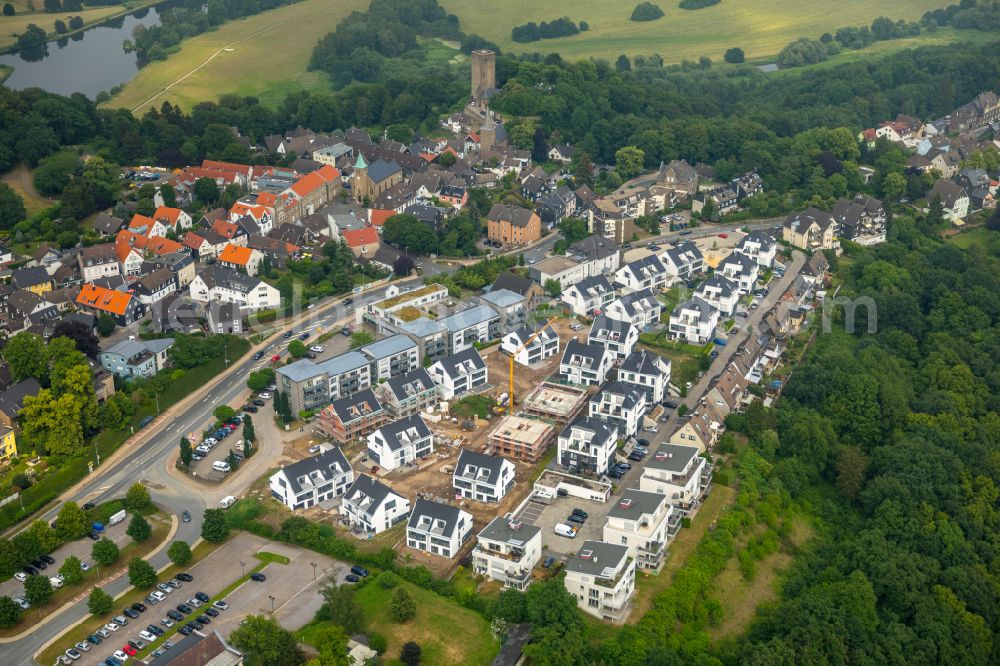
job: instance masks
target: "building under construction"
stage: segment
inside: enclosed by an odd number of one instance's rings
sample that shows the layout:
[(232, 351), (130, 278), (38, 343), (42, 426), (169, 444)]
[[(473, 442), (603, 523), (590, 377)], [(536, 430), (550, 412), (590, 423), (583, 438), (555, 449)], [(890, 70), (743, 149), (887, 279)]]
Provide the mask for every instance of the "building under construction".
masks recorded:
[(521, 404), (521, 413), (562, 423), (570, 422), (585, 409), (587, 404), (588, 393), (585, 389), (547, 382), (542, 382)]
[(552, 442), (556, 433), (555, 428), (546, 422), (520, 416), (505, 416), (500, 421), (497, 426), (488, 436), (488, 448), (492, 453), (504, 456), (510, 459), (531, 463), (537, 462)]

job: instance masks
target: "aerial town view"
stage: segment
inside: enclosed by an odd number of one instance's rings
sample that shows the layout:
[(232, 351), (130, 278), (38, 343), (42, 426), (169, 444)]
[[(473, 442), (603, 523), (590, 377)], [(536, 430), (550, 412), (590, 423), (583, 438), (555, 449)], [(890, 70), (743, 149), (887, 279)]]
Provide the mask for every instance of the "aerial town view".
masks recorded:
[(0, 0), (0, 666), (417, 666), (1000, 665), (1000, 0), (839, 0), (655, 0), (648, 2), (481, 0)]

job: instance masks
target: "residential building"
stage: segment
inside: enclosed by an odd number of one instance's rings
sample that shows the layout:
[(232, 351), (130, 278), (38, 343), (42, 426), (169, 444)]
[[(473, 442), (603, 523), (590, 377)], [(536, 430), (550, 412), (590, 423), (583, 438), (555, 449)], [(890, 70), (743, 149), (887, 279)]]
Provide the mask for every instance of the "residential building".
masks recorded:
[(759, 230), (755, 230), (750, 232), (743, 237), (735, 247), (736, 250), (753, 259), (761, 269), (768, 269), (772, 267), (776, 254), (777, 248), (777, 244), (775, 240), (771, 235)]
[(334, 446), (316, 455), (282, 467), (270, 477), (271, 495), (292, 511), (309, 508), (343, 495), (354, 481), (354, 472), (339, 446)]
[(473, 391), (487, 383), (488, 377), (488, 369), (477, 349), (472, 346), (462, 351), (435, 362), (429, 369), (429, 374), (439, 387), (441, 400), (450, 400), (467, 392)]
[(702, 453), (713, 448), (718, 439), (719, 431), (724, 424), (723, 417), (716, 410), (705, 405), (698, 405), (695, 410), (671, 435), (668, 440), (670, 444), (682, 446), (695, 447)]
[(632, 385), (617, 381), (613, 381), (604, 385), (599, 392), (592, 396), (589, 402), (589, 416), (593, 419), (600, 419), (617, 427), (619, 437), (623, 439), (637, 435), (642, 426), (643, 417), (650, 406), (647, 402), (645, 391)]
[(356, 349), (370, 362), (370, 376), (372, 385), (394, 377), (408, 373), (420, 367), (419, 352), (418, 345), (405, 335), (396, 334), (373, 342)]
[(387, 418), (395, 420), (418, 414), (430, 407), (434, 407), (439, 399), (439, 389), (425, 368), (419, 367), (404, 374), (390, 378), (377, 386), (375, 391), (386, 413)]
[(42, 296), (53, 289), (51, 276), (44, 266), (36, 266), (13, 270), (11, 274), (11, 282), (16, 289), (22, 289), (36, 294)]
[(669, 275), (676, 281), (688, 282), (696, 275), (704, 271), (704, 256), (696, 244), (690, 241), (686, 241), (673, 248), (669, 248), (660, 254), (661, 262)]
[(104, 277), (112, 277), (120, 275), (120, 267), (114, 243), (105, 243), (82, 248), (77, 256), (80, 272), (84, 282), (91, 282)]
[(754, 290), (759, 277), (759, 266), (754, 259), (737, 251), (733, 251), (716, 266), (716, 273), (723, 275), (737, 284), (740, 294), (748, 294)]
[(703, 345), (713, 338), (720, 319), (719, 312), (713, 305), (696, 296), (678, 305), (670, 315), (669, 330), (671, 337), (696, 345)]
[(738, 284), (724, 274), (717, 272), (699, 285), (695, 292), (695, 296), (708, 303), (718, 310), (721, 316), (730, 316), (735, 312), (740, 296), (740, 289)]
[(604, 621), (619, 623), (624, 622), (630, 610), (635, 584), (635, 563), (626, 546), (589, 540), (584, 542), (576, 555), (566, 563), (564, 584), (568, 592), (575, 597), (579, 608), (590, 615)]
[(526, 303), (524, 307), (529, 308), (533, 307), (536, 301), (543, 296), (543, 290), (540, 284), (528, 278), (523, 278), (508, 271), (499, 274), (493, 284), (492, 284), (488, 293), (503, 291), (515, 293), (523, 297)]
[(372, 389), (363, 389), (346, 397), (335, 400), (317, 415), (316, 427), (332, 439), (342, 444), (365, 438), (370, 433), (379, 428), (385, 421), (384, 412)]
[(480, 304), (439, 319), (438, 323), (446, 328), (448, 335), (448, 348), (451, 355), (473, 348), (476, 343), (483, 343), (500, 338), (502, 316), (489, 306)]
[(472, 532), (473, 516), (459, 508), (424, 499), (417, 499), (407, 522), (406, 538), (407, 546), (415, 549), (448, 558), (455, 558)]
[(839, 198), (835, 203), (832, 214), (837, 221), (839, 226), (838, 237), (863, 245), (873, 245), (886, 241), (887, 217), (885, 209), (880, 201), (859, 193), (853, 200)]
[(273, 309), (279, 307), (281, 302), (280, 293), (276, 288), (257, 278), (226, 267), (216, 265), (208, 267), (196, 276), (188, 286), (191, 299), (203, 303), (218, 301), (238, 304), (243, 311), (256, 311), (264, 309)]
[(28, 377), (9, 387), (0, 394), (0, 425), (9, 428), (17, 428), (19, 424), (19, 414), (24, 406), (24, 399), (29, 396), (36, 397), (41, 389), (41, 384), (33, 377)]
[(213, 302), (208, 304), (205, 309), (208, 328), (210, 332), (218, 334), (241, 334), (243, 331), (243, 318), (239, 305), (232, 303)]
[(656, 179), (656, 184), (668, 187), (676, 192), (681, 199), (691, 198), (698, 190), (700, 179), (698, 174), (692, 166), (684, 160), (674, 160), (667, 164), (661, 163)]
[(659, 291), (667, 285), (670, 276), (658, 257), (654, 253), (628, 263), (621, 267), (615, 274), (615, 281), (633, 292), (648, 289), (655, 291)]
[(743, 406), (743, 401), (747, 391), (748, 383), (744, 375), (734, 363), (730, 363), (715, 382), (705, 396), (705, 402), (715, 407), (721, 414), (726, 415), (731, 412), (741, 410)]
[(453, 475), (453, 485), (456, 495), (465, 499), (483, 502), (499, 503), (514, 485), (515, 467), (510, 461), (502, 457), (489, 455), (462, 448)]
[(640, 490), (657, 493), (665, 496), (668, 502), (686, 516), (702, 502), (709, 489), (711, 480), (711, 466), (706, 459), (700, 456), (698, 447), (669, 444), (662, 444), (647, 459), (640, 478)]
[(614, 461), (617, 444), (621, 436), (617, 424), (591, 417), (578, 417), (563, 429), (558, 436), (558, 447), (557, 462), (572, 473), (600, 476), (606, 474)]
[(172, 337), (146, 340), (122, 340), (101, 352), (101, 365), (109, 371), (120, 377), (127, 379), (152, 377), (165, 368), (168, 363), (168, 351), (175, 341)]
[(834, 249), (836, 236), (837, 224), (835, 219), (831, 214), (813, 207), (809, 207), (804, 211), (793, 213), (787, 217), (783, 224), (783, 240), (797, 247), (810, 250), (827, 249)]
[(952, 223), (963, 220), (968, 215), (970, 200), (968, 194), (960, 185), (948, 180), (940, 179), (935, 184), (927, 196), (927, 201), (932, 202), (936, 196), (942, 202), (944, 218)]
[(177, 280), (173, 272), (169, 268), (163, 267), (154, 270), (143, 276), (132, 285), (133, 292), (143, 304), (148, 306), (163, 299), (177, 291)]
[(606, 306), (604, 313), (609, 319), (630, 322), (637, 330), (641, 331), (660, 322), (663, 306), (650, 289), (644, 289), (621, 296)]
[(563, 290), (561, 300), (569, 306), (575, 314), (582, 316), (589, 315), (596, 311), (601, 311), (616, 298), (615, 291), (608, 279), (601, 274), (575, 282)]
[(498, 203), (493, 205), (487, 216), (487, 226), (488, 238), (506, 245), (527, 245), (541, 238), (541, 220), (538, 214), (532, 210)]
[(18, 454), (17, 448), (16, 433), (13, 428), (6, 426), (0, 426), (0, 465), (10, 464)]
[(644, 350), (639, 350), (632, 353), (618, 368), (618, 381), (641, 390), (645, 393), (647, 406), (651, 407), (661, 403), (667, 399), (671, 374), (671, 362), (669, 358)]
[(387, 423), (367, 436), (368, 457), (376, 464), (387, 470), (392, 470), (402, 466), (411, 464), (433, 452), (433, 435), (419, 413)]
[(609, 352), (612, 362), (622, 360), (632, 353), (638, 341), (638, 329), (629, 322), (610, 318), (604, 315), (599, 315), (594, 318), (588, 337), (588, 344), (600, 346)]
[(187, 636), (176, 635), (172, 640), (172, 647), (169, 653), (160, 652), (160, 656), (151, 656), (149, 663), (155, 666), (242, 666), (244, 662), (244, 657), (242, 653), (224, 641), (219, 631), (212, 631), (206, 628), (201, 632), (193, 633)]
[(555, 435), (555, 428), (544, 421), (533, 418), (528, 418), (518, 415), (506, 415), (500, 419), (499, 423), (488, 436), (488, 450), (495, 454), (502, 455), (510, 459), (519, 460), (529, 463), (534, 463), (538, 461), (549, 447)]
[(264, 257), (263, 253), (258, 250), (243, 246), (227, 244), (218, 257), (218, 261), (222, 266), (244, 272), (249, 276), (255, 276)]
[(507, 332), (523, 325), (526, 317), (528, 306), (528, 299), (520, 294), (503, 288), (493, 289), (479, 297), (481, 301), (495, 310), (501, 317), (501, 329)]
[(357, 391), (365, 389), (373, 385), (371, 360), (359, 350), (352, 350), (318, 363), (307, 359), (303, 359), (277, 369), (278, 388), (283, 392), (287, 392), (293, 411), (314, 410), (334, 400), (348, 396)]
[(626, 546), (630, 557), (635, 561), (638, 568), (658, 573), (662, 568), (668, 543), (675, 537), (681, 526), (681, 515), (679, 511), (674, 511), (664, 495), (635, 489), (627, 489), (609, 511), (603, 529), (603, 542), (611, 544)]
[(142, 318), (146, 311), (146, 306), (136, 297), (131, 294), (87, 283), (84, 285), (76, 299), (77, 305), (97, 315), (106, 314), (114, 318), (117, 324), (121, 326), (126, 326)]
[(529, 267), (529, 275), (541, 288), (550, 282), (557, 282), (563, 291), (573, 285), (594, 275), (591, 272), (591, 265), (587, 262), (582, 262), (571, 256), (556, 256), (549, 257)]
[(519, 521), (513, 521), (509, 515), (495, 517), (477, 536), (477, 544), (471, 555), (474, 572), (501, 583), (504, 587), (524, 591), (531, 582), (533, 569), (541, 559), (542, 551), (541, 528)]
[(513, 358), (519, 364), (527, 366), (534, 364), (559, 353), (559, 336), (549, 324), (538, 327), (523, 326), (505, 335), (500, 343), (502, 351)]
[(410, 503), (408, 499), (396, 493), (388, 486), (365, 474), (360, 474), (343, 496), (340, 510), (341, 516), (345, 518), (353, 530), (364, 533), (378, 534), (407, 519), (410, 512)]
[(595, 386), (602, 384), (606, 381), (614, 360), (612, 354), (604, 347), (600, 345), (581, 343), (575, 340), (570, 340), (566, 344), (560, 364), (560, 378), (572, 384)]

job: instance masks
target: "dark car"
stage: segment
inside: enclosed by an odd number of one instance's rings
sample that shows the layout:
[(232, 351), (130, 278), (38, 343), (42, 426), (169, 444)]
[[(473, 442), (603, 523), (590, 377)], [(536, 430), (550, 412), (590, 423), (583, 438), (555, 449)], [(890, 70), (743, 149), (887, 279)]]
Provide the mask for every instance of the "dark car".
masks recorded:
[(95, 531), (88, 532), (88, 536), (91, 540), (95, 541), (99, 541), (101, 538), (100, 534)]
[(643, 447), (648, 447), (650, 442), (646, 439), (641, 438), (637, 440), (639, 445)]
[(183, 572), (178, 574), (174, 577), (177, 579), (184, 582), (193, 582), (193, 576), (189, 573)]
[(210, 598), (206, 593), (200, 592), (195, 593), (194, 597), (198, 600), (204, 603), (209, 602)]
[(199, 630), (205, 626), (196, 620), (191, 620), (185, 625), (194, 630)]
[(286, 331), (282, 336), (283, 339), (287, 339), (291, 338), (293, 334), (292, 331)]
[(30, 576), (35, 575), (39, 573), (35, 567), (31, 566), (25, 566), (22, 570), (24, 573)]
[(304, 332), (298, 336), (299, 340), (305, 340), (310, 336), (309, 332)]
[(263, 582), (266, 580), (266, 576), (263, 574), (258, 572), (254, 572), (256, 573), (251, 574), (250, 579), (259, 582)]
[(191, 521), (191, 515), (189, 511), (185, 510), (182, 513), (182, 521), (186, 523)]
[(126, 608), (121, 612), (127, 617), (131, 619), (135, 619), (140, 617), (140, 613), (135, 610), (131, 608)]
[(260, 351), (257, 352), (253, 354), (253, 360), (259, 360), (264, 357), (264, 352)]
[(248, 404), (248, 405), (243, 406), (242, 410), (245, 412), (252, 413), (256, 413), (260, 410), (259, 409), (258, 407), (252, 404)]
[(353, 298), (349, 297), (342, 300), (342, 305), (346, 305), (345, 306), (353, 304)]
[(361, 577), (367, 577), (369, 574), (368, 570), (360, 566), (356, 565), (351, 567), (351, 573), (352, 573)]
[(159, 627), (153, 624), (151, 624), (146, 627), (146, 631), (154, 635), (158, 636), (162, 636), (165, 632)]
[(618, 463), (614, 466), (625, 471), (631, 470), (632, 466), (632, 465), (626, 462), (620, 462)]
[(82, 510), (86, 511), (90, 510), (96, 507), (95, 503), (91, 502), (87, 502), (82, 505)]
[(566, 519), (570, 522), (583, 525), (582, 524), (586, 522), (586, 518), (582, 516), (576, 514), (572, 514)]
[(47, 563), (43, 561), (39, 558), (40, 559), (33, 560), (31, 564), (35, 569), (39, 570), (43, 570), (47, 568)]
[(40, 559), (49, 565), (54, 565), (57, 561), (49, 555), (41, 555), (39, 559)]
[(138, 651), (139, 650), (144, 649), (145, 645), (144, 643), (140, 643), (132, 640), (127, 641), (127, 645)]
[(194, 630), (185, 625), (178, 628), (178, 633), (184, 636), (188, 636), (192, 634)]
[(628, 455), (628, 459), (633, 461), (638, 462), (643, 460), (644, 456), (637, 452), (638, 451), (633, 451)]
[(209, 607), (205, 609), (204, 613), (209, 616), (213, 618), (218, 617), (219, 613), (219, 611), (214, 608), (210, 607)]
[(266, 401), (259, 399), (255, 399), (251, 401), (251, 405), (252, 404), (258, 407), (262, 407), (266, 405)]
[(557, 496), (560, 497), (567, 497), (568, 495), (568, 491), (562, 488), (558, 488), (557, 491)]
[(624, 475), (624, 471), (621, 469), (616, 467), (611, 469), (607, 472), (607, 477), (615, 479), (621, 479)]
[(184, 616), (176, 610), (171, 610), (166, 611), (166, 615), (172, 620), (179, 621), (183, 620)]
[(305, 354), (306, 358), (310, 359), (314, 359), (318, 358), (318, 355), (314, 352), (310, 351)]
[(203, 625), (206, 625), (211, 623), (211, 619), (210, 618), (203, 614), (196, 617), (197, 621)]
[(133, 604), (132, 604), (131, 608), (141, 613), (146, 611), (147, 607), (143, 604), (138, 602)]
[(360, 578), (356, 575), (352, 574), (347, 574), (345, 577), (345, 581), (352, 583), (356, 583), (359, 582)]
[(176, 606), (177, 610), (187, 615), (192, 614), (193, 610), (189, 605), (181, 603)]
[(91, 634), (86, 638), (87, 642), (91, 643), (93, 645), (98, 645), (102, 643), (102, 638), (96, 634)]
[(666, 401), (663, 401), (662, 405), (667, 408), (676, 409), (678, 405), (676, 402), (668, 400), (664, 400)]

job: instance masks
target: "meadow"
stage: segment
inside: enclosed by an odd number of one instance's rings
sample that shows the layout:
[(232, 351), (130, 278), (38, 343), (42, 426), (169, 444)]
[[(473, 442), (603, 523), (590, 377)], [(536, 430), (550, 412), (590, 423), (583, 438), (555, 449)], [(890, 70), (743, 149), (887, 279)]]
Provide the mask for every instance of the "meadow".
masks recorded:
[(183, 41), (178, 52), (171, 54), (166, 61), (152, 63), (143, 68), (107, 105), (127, 108), (141, 114), (151, 105), (159, 107), (165, 99), (188, 111), (200, 101), (214, 100), (223, 95), (255, 96), (274, 106), (288, 93), (303, 90), (318, 90), (330, 87), (325, 74), (307, 71), (309, 59), (318, 39), (334, 29), (351, 11), (367, 9), (370, 0), (302, 0), (304, 1), (224, 24), (217, 30)]
[[(880, 15), (898, 19), (916, 20), (926, 11), (949, 5), (948, 0), (882, 0), (876, 4), (868, 0), (842, 0), (832, 3), (809, 0), (723, 0), (720, 4), (697, 10), (681, 10), (675, 0), (654, 0), (666, 13), (661, 19), (648, 22), (633, 22), (628, 19), (638, 1), (610, 2), (603, 0), (551, 0), (543, 4), (533, 0), (440, 0), (440, 4), (459, 17), (463, 32), (477, 34), (492, 41), (506, 52), (558, 52), (562, 57), (573, 60), (593, 57), (613, 60), (623, 53), (629, 55), (658, 53), (668, 64), (706, 56), (720, 62), (725, 51), (732, 47), (742, 47), (748, 59), (765, 59), (774, 56), (788, 43), (800, 37), (818, 38), (824, 32), (833, 32), (840, 27), (868, 25)], [(511, 28), (529, 21), (548, 21), (565, 16), (576, 22), (585, 21), (591, 26), (588, 31), (573, 36), (519, 44), (511, 41)]]

